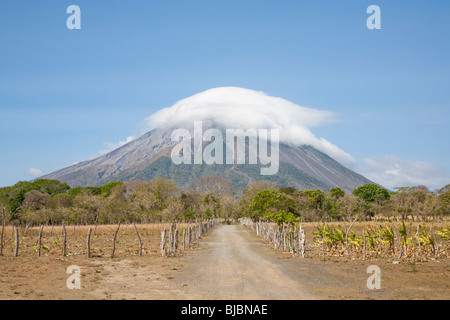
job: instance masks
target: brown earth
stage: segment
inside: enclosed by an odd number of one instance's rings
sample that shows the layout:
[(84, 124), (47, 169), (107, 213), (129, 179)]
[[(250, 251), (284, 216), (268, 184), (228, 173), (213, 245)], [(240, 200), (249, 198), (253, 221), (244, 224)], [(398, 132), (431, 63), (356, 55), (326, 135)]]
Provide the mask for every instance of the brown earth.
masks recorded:
[[(254, 299), (258, 300), (277, 299), (450, 299), (450, 263), (448, 259), (440, 261), (414, 262), (401, 261), (395, 265), (390, 258), (366, 261), (337, 258), (302, 258), (276, 251), (241, 225), (220, 225), (203, 237), (198, 244), (174, 257), (162, 258), (157, 252), (156, 243), (140, 257), (136, 255), (119, 255), (113, 259), (103, 256), (89, 259), (83, 255), (73, 255), (66, 257), (48, 255), (40, 257), (30, 254), (14, 258), (10, 254), (0, 257), (0, 299), (182, 299), (200, 300), (205, 299)], [(69, 290), (66, 285), (67, 277), (66, 270), (69, 265), (78, 265), (81, 269), (81, 290)], [(366, 273), (369, 265), (378, 265), (381, 269), (381, 290), (369, 290), (366, 285), (367, 279), (370, 275)]]

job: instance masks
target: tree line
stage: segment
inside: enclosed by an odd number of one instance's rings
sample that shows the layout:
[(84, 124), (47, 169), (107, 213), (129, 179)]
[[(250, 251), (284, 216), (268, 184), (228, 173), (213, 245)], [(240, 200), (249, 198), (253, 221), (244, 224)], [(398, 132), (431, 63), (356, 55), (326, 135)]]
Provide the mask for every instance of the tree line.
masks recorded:
[(227, 221), (236, 220), (242, 217), (248, 217), (256, 221), (261, 220), (275, 222), (279, 224), (300, 221), (314, 221), (325, 220), (332, 221), (351, 220), (357, 217), (363, 220), (372, 220), (393, 219), (423, 221), (449, 218), (450, 214), (450, 185), (432, 192), (423, 186), (397, 188), (393, 191), (389, 191), (377, 185), (367, 184), (355, 189), (352, 193), (346, 193), (338, 187), (332, 188), (327, 192), (320, 190), (300, 190), (290, 187), (277, 187), (274, 182), (259, 181), (253, 182), (246, 187), (242, 194), (236, 194), (230, 181), (220, 177), (208, 177), (195, 180), (191, 188), (181, 191), (172, 180), (160, 178), (151, 181), (135, 180), (124, 182), (112, 182), (99, 187), (73, 187), (56, 180), (40, 179), (31, 182), (21, 181), (12, 186), (0, 188), (0, 207), (4, 221), (31, 224), (103, 224), (123, 222), (147, 223), (169, 221), (199, 221), (214, 218), (221, 218)]

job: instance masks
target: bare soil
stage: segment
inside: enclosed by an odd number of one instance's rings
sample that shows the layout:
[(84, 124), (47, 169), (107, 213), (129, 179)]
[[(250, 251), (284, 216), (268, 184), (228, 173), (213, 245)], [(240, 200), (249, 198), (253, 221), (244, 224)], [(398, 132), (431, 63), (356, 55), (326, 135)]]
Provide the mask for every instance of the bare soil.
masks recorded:
[[(450, 299), (450, 260), (420, 262), (401, 261), (394, 265), (392, 259), (352, 260), (331, 257), (323, 259), (309, 257), (301, 258), (274, 250), (244, 227), (239, 225), (220, 225), (203, 237), (198, 244), (174, 257), (163, 258), (158, 253), (156, 235), (154, 241), (144, 245), (146, 249), (142, 257), (135, 255), (136, 243), (129, 238), (131, 255), (124, 252), (127, 246), (119, 248), (117, 257), (112, 259), (105, 253), (89, 259), (83, 253), (65, 257), (49, 254), (38, 257), (33, 252), (14, 258), (8, 250), (0, 259), (0, 299), (62, 299), (66, 300), (97, 299), (148, 299), (155, 300), (164, 299), (191, 300), (214, 299), (254, 299), (258, 300), (281, 299)], [(81, 290), (69, 290), (66, 285), (67, 277), (66, 270), (71, 264), (81, 267)], [(370, 274), (366, 274), (368, 265), (378, 265), (381, 269), (381, 290), (369, 290), (365, 284)]]

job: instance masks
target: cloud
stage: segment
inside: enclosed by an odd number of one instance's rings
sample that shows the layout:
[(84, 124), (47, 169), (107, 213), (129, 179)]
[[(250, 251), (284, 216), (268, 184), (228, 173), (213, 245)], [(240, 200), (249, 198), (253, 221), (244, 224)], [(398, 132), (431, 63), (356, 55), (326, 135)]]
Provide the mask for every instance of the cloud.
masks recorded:
[(388, 188), (393, 188), (403, 186), (411, 186), (424, 185), (432, 189), (438, 188), (450, 183), (450, 174), (446, 169), (439, 165), (432, 164), (424, 161), (406, 161), (390, 155), (387, 155), (382, 158), (373, 157), (369, 157), (364, 160), (366, 167), (363, 171), (363, 173), (367, 178)]
[(325, 139), (317, 137), (311, 132), (310, 128), (338, 121), (335, 114), (329, 111), (313, 109), (300, 106), (281, 98), (269, 96), (262, 92), (236, 87), (221, 87), (208, 90), (179, 101), (172, 106), (161, 110), (150, 116), (147, 120), (151, 129), (168, 126), (173, 127), (190, 128), (196, 120), (212, 120), (216, 125), (229, 129), (280, 129), (280, 138), (281, 142), (292, 145), (310, 145), (321, 151), (345, 165), (353, 166), (355, 162), (353, 157)]
[(25, 172), (26, 175), (31, 176), (35, 178), (39, 177), (44, 175), (44, 173), (40, 170), (36, 168), (28, 168)]
[[(102, 155), (114, 150), (136, 139), (134, 136), (128, 136), (124, 141), (120, 141), (116, 143), (109, 142), (105, 142), (104, 144), (105, 148), (100, 150), (99, 151), (99, 155)], [(91, 158), (94, 158), (98, 156), (96, 156), (91, 156)]]

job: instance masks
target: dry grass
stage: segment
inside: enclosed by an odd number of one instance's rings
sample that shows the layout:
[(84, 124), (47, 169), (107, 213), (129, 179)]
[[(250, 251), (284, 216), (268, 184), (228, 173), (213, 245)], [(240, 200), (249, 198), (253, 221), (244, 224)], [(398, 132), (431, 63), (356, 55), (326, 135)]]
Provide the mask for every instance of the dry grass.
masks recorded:
[[(78, 226), (66, 225), (67, 243), (66, 252), (67, 256), (87, 255), (87, 238), (88, 230), (92, 229), (91, 240), (91, 256), (110, 258), (113, 248), (113, 239), (118, 225), (102, 225)], [(143, 255), (160, 255), (161, 230), (164, 228), (168, 229), (170, 224), (166, 223), (156, 223), (152, 224), (137, 224), (136, 226), (143, 243)], [(117, 235), (116, 243), (115, 256), (119, 258), (129, 256), (139, 255), (139, 241), (136, 233), (133, 224), (122, 224)], [(42, 237), (41, 256), (63, 256), (63, 237), (62, 226), (45, 226), (43, 232)], [(19, 256), (24, 257), (33, 256), (37, 256), (38, 236), (40, 227), (29, 228), (25, 234), (25, 228), (21, 227), (19, 231), (20, 240), (19, 245)], [(7, 226), (4, 231), (3, 242), (4, 240), (3, 256), (14, 256), (15, 240), (12, 235), (12, 226)], [(182, 229), (195, 225), (193, 224), (179, 223), (177, 227), (179, 231), (178, 238), (179, 247), (182, 247)]]

